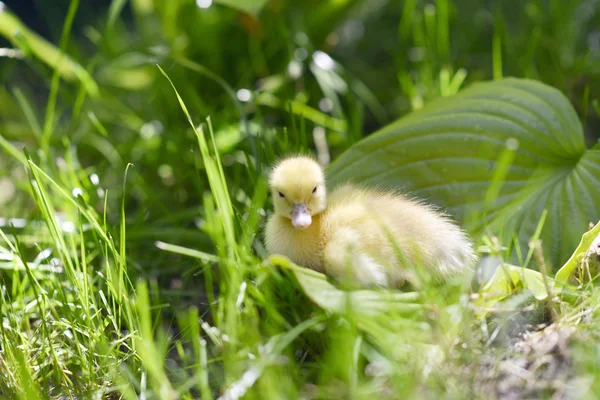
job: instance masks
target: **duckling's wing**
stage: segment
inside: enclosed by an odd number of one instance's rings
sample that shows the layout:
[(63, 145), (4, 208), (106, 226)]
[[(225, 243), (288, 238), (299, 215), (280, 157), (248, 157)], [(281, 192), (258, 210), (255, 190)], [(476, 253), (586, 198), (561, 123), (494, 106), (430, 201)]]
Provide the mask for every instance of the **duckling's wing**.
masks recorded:
[(331, 235), (330, 239), (326, 244), (323, 253), (325, 272), (330, 276), (341, 281), (356, 283), (363, 287), (376, 286), (386, 287), (389, 284), (386, 269), (373, 258), (361, 250), (360, 243), (362, 239), (361, 234), (358, 230), (349, 226), (341, 226), (337, 225)]

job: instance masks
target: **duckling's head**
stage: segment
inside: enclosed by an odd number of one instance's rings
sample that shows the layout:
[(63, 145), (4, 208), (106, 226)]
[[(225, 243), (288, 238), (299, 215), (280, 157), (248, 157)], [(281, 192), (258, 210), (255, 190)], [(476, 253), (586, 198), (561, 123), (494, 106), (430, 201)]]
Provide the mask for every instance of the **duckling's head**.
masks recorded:
[(303, 156), (286, 158), (275, 166), (270, 175), (270, 186), (273, 198), (274, 210), (276, 214), (290, 219), (293, 226), (298, 229), (306, 229), (312, 224), (312, 216), (324, 212), (326, 205), (326, 191), (324, 173), (320, 165), (313, 159)]

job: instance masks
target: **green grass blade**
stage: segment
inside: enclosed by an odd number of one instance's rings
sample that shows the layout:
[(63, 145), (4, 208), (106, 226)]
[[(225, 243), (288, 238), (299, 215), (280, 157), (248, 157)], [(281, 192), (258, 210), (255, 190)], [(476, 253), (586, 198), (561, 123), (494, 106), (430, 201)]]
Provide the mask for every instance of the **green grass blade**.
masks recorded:
[(67, 80), (79, 80), (86, 89), (89, 94), (94, 97), (98, 95), (99, 89), (97, 84), (86, 70), (82, 66), (66, 55), (53, 45), (29, 29), (15, 16), (5, 9), (0, 11), (0, 34), (9, 40), (16, 46), (22, 49), (25, 54), (33, 54), (43, 62), (52, 68), (56, 67), (56, 62), (62, 57), (62, 61), (56, 70), (60, 76)]

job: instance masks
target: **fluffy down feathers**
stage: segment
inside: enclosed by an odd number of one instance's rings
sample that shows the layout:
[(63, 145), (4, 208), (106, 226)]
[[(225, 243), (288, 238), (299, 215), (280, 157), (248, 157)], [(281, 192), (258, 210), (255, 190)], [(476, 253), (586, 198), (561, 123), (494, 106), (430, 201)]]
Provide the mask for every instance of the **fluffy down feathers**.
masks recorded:
[[(267, 251), (271, 254), (280, 254), (286, 256), (296, 263), (325, 273), (339, 280), (349, 280), (362, 286), (400, 286), (414, 268), (424, 267), (439, 280), (470, 271), (476, 259), (471, 243), (463, 231), (445, 216), (426, 204), (405, 197), (397, 193), (365, 189), (350, 185), (341, 186), (332, 191), (327, 198), (323, 171), (315, 161), (306, 157), (293, 157), (281, 161), (273, 170), (270, 181), (275, 211), (267, 223), (265, 235)], [(309, 225), (296, 223), (300, 215)]]

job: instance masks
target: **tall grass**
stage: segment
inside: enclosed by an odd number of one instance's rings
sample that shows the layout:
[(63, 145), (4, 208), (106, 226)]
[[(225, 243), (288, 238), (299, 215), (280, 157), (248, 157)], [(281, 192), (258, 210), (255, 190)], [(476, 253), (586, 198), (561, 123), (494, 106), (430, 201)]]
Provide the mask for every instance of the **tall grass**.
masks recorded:
[[(319, 152), (322, 160), (332, 159), (372, 130), (438, 97), (452, 95), (469, 82), (508, 75), (528, 76), (556, 84), (579, 103), (580, 88), (572, 81), (584, 77), (586, 117), (592, 125), (597, 114), (586, 110), (596, 99), (594, 52), (570, 51), (584, 46), (597, 14), (585, 19), (573, 5), (527, 1), (514, 23), (510, 3), (496, 9), (463, 1), (393, 2), (267, 2), (257, 19), (217, 2), (204, 10), (191, 1), (113, 0), (105, 11), (90, 13), (87, 4), (72, 0), (58, 31), (46, 42), (11, 13), (0, 10), (0, 33), (27, 56), (27, 61), (0, 58), (0, 152), (0, 188), (11, 186), (15, 193), (0, 206), (0, 395), (9, 398), (235, 399), (240, 398), (463, 398), (486, 395), (478, 370), (501, 349), (512, 328), (511, 323), (523, 308), (544, 308), (527, 296), (498, 303), (493, 316), (476, 301), (486, 294), (471, 292), (455, 281), (443, 287), (426, 281), (418, 293), (343, 292), (322, 277), (278, 259), (266, 261), (261, 229), (270, 210), (266, 177), (270, 164), (285, 152)], [(593, 324), (576, 339), (574, 369), (598, 394), (597, 339)], [(598, 313), (598, 290), (589, 289), (568, 307), (561, 303), (556, 319), (567, 326), (578, 326)], [(475, 220), (493, 211), (493, 204), (515, 152), (509, 143), (494, 172), (495, 179)], [(487, 236), (482, 228), (481, 247), (500, 260), (507, 245)], [(521, 250), (521, 266), (536, 267), (533, 248)], [(543, 313), (525, 322), (548, 322)], [(569, 17), (581, 22), (573, 33)]]

